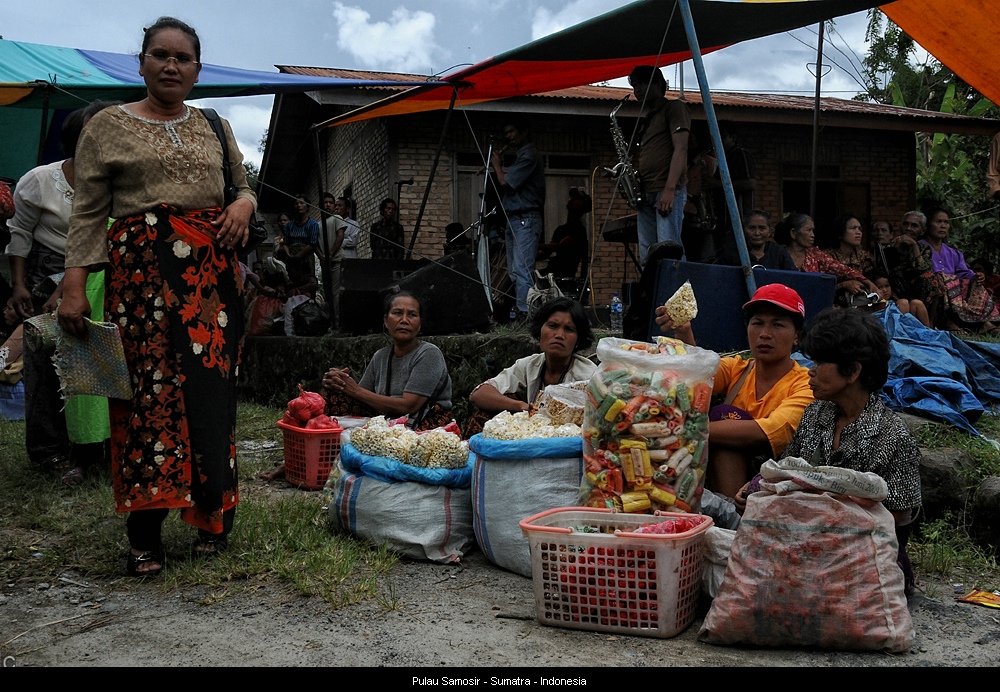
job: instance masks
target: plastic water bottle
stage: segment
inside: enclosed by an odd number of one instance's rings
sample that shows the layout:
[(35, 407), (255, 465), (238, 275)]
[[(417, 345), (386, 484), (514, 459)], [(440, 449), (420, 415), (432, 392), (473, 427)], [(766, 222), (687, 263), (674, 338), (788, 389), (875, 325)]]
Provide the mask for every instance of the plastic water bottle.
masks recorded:
[(619, 292), (614, 292), (610, 308), (610, 323), (611, 331), (616, 334), (621, 334), (623, 331), (623, 305)]

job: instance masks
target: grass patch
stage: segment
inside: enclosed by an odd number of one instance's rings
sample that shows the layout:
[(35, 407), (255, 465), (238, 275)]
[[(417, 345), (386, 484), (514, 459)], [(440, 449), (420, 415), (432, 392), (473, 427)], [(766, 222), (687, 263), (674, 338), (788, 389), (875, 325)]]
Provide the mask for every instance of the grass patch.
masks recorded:
[[(168, 591), (198, 587), (202, 602), (213, 602), (238, 592), (279, 585), (290, 595), (319, 596), (335, 608), (380, 596), (379, 586), (397, 560), (394, 553), (330, 531), (325, 505), (330, 498), (326, 493), (300, 491), (280, 483), (269, 486), (255, 478), (282, 458), (282, 438), (275, 424), (284, 411), (259, 405), (241, 404), (238, 417), (241, 500), (228, 552), (210, 559), (193, 557), (190, 548), (196, 533), (173, 512), (164, 525), (163, 536), (166, 553), (166, 569), (160, 578), (147, 584)], [(61, 485), (59, 475), (45, 473), (29, 462), (24, 447), (24, 423), (0, 421), (0, 544), (0, 578), (6, 583), (51, 581), (67, 570), (87, 577), (118, 579), (124, 575), (124, 561), (127, 550), (124, 516), (115, 514), (109, 469), (88, 474), (84, 484), (70, 489)], [(121, 586), (141, 583), (125, 579)]]
[[(963, 584), (966, 591), (974, 587), (990, 590), (1000, 588), (1000, 569), (997, 562), (997, 545), (995, 536), (991, 544), (979, 544), (970, 536), (964, 512), (946, 513), (944, 518), (920, 523), (908, 546), (911, 559), (922, 571), (947, 577), (949, 581)], [(966, 453), (974, 463), (963, 473), (971, 494), (988, 476), (1000, 476), (1000, 454), (988, 440), (972, 435), (952, 426), (940, 424), (920, 426), (914, 433), (918, 446), (929, 449), (956, 448)], [(975, 427), (987, 438), (1000, 441), (1000, 416), (989, 411), (978, 420)]]
[(922, 571), (948, 577), (953, 581), (959, 581), (967, 586), (990, 590), (1000, 588), (1000, 573), (996, 557), (988, 550), (976, 544), (969, 536), (959, 516), (949, 513), (944, 518), (925, 523), (920, 526), (919, 535), (910, 542), (908, 550), (912, 560)]
[[(986, 478), (992, 476), (1000, 476), (1000, 454), (988, 440), (965, 432), (951, 425), (922, 425), (914, 435), (919, 446), (931, 449), (956, 448), (965, 452), (973, 461), (973, 468), (966, 470), (966, 480), (970, 486), (977, 486)], [(984, 437), (990, 440), (1000, 440), (1000, 416), (987, 411), (976, 423), (976, 427)]]

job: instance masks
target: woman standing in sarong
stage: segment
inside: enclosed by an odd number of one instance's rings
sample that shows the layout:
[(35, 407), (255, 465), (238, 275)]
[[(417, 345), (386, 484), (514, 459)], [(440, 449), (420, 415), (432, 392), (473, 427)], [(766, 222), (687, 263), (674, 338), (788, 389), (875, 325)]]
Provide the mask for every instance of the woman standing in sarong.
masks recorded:
[(967, 267), (963, 253), (945, 243), (950, 231), (950, 217), (944, 209), (936, 208), (927, 213), (927, 227), (920, 245), (929, 246), (932, 252), (931, 260), (933, 269), (945, 289), (946, 329), (968, 332), (967, 326), (981, 333), (997, 334), (1000, 330), (996, 323), (1000, 318), (1000, 308), (983, 285), (985, 277), (977, 274)]
[[(77, 187), (67, 246), (64, 298), (57, 315), (69, 334), (82, 335), (88, 309), (83, 286), (90, 271), (107, 266), (105, 314), (119, 326), (134, 388), (131, 401), (113, 401), (111, 408), (113, 480), (117, 512), (128, 513), (128, 573), (138, 576), (158, 575), (164, 564), (160, 528), (170, 508), (181, 508), (181, 519), (199, 529), (194, 552), (211, 555), (225, 549), (238, 498), (235, 456), (236, 381), (243, 330), (243, 290), (235, 248), (246, 241), (256, 198), (247, 185), (242, 159), (227, 122), (225, 126), (236, 198), (225, 210), (221, 146), (205, 115), (184, 103), (200, 72), (200, 43), (194, 30), (181, 21), (164, 16), (145, 31), (138, 67), (148, 89), (144, 100), (98, 112), (84, 130), (77, 150)], [(106, 231), (108, 216), (118, 220)]]

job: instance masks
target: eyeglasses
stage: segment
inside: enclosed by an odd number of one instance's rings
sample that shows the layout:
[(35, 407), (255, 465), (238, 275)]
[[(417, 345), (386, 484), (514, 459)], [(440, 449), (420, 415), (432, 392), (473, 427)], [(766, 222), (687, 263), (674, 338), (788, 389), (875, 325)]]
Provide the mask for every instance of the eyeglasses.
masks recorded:
[(167, 65), (171, 60), (174, 61), (178, 68), (190, 68), (201, 64), (190, 56), (185, 54), (181, 54), (174, 56), (165, 51), (161, 51), (157, 50), (150, 53), (141, 54), (159, 65)]

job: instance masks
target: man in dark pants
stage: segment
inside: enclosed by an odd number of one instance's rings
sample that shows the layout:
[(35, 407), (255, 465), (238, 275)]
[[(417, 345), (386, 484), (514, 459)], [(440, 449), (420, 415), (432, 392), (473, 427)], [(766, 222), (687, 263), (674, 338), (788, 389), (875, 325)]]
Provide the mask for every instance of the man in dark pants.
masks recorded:
[(637, 206), (637, 217), (640, 257), (641, 262), (645, 264), (650, 246), (658, 242), (670, 241), (682, 246), (683, 210), (687, 199), (686, 181), (688, 140), (691, 123), (688, 107), (682, 101), (666, 99), (666, 81), (659, 69), (649, 66), (636, 66), (629, 77), (629, 81), (644, 112), (643, 132), (640, 142), (637, 167), (644, 200)]
[(517, 310), (520, 317), (527, 317), (527, 293), (531, 286), (539, 240), (543, 232), (543, 212), (545, 200), (544, 164), (542, 156), (529, 140), (529, 129), (525, 122), (512, 121), (504, 130), (508, 147), (515, 149), (517, 153), (514, 163), (504, 171), (500, 152), (494, 150), (491, 162), (502, 197), (502, 204), (507, 217), (505, 240), (508, 270), (516, 289)]

